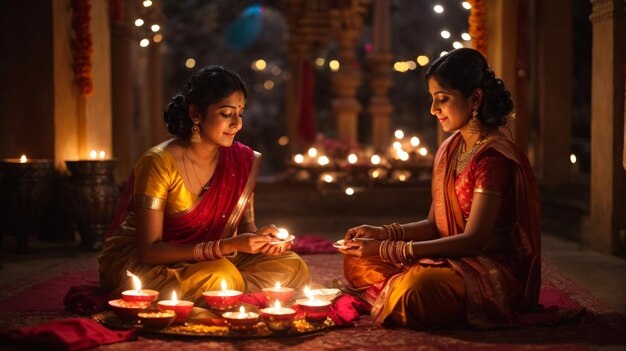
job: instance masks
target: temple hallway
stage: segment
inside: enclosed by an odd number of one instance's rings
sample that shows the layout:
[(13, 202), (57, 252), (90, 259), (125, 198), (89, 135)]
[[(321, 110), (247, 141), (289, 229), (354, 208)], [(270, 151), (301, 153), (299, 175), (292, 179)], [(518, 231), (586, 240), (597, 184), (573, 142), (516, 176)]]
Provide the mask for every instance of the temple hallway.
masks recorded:
[[(542, 243), (544, 256), (560, 269), (564, 275), (586, 289), (617, 312), (626, 315), (626, 264), (626, 260), (619, 257), (607, 255), (592, 251), (579, 249), (576, 244), (558, 237), (544, 233)], [(33, 240), (30, 245), (31, 251), (28, 255), (17, 255), (10, 251), (14, 246), (13, 237), (4, 237), (4, 249), (0, 263), (0, 289), (15, 281), (52, 268), (60, 264), (65, 260), (79, 256), (91, 256), (96, 257), (96, 253), (84, 251), (72, 243), (47, 243)], [(335, 238), (342, 235), (337, 231), (327, 233), (328, 237)], [(368, 221), (367, 217), (353, 220), (356, 220)]]

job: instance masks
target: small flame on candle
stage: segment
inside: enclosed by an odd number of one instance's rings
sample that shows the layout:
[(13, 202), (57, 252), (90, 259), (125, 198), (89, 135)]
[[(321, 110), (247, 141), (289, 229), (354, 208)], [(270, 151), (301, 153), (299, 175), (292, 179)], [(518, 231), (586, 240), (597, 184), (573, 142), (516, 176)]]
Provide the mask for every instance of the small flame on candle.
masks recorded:
[(127, 271), (127, 275), (131, 277), (133, 281), (134, 286), (136, 291), (139, 292), (141, 291), (142, 285), (140, 280), (137, 276), (133, 274), (129, 271)]
[(172, 299), (173, 303), (177, 303), (178, 302), (177, 297), (177, 295), (175, 291), (173, 291), (171, 301)]
[(304, 291), (305, 296), (309, 298), (309, 302), (312, 303), (314, 301), (314, 297), (310, 290), (308, 286), (305, 286)]
[(238, 318), (246, 318), (247, 316), (247, 314), (245, 310), (244, 306), (241, 306), (239, 310)]
[(20, 163), (26, 163), (27, 161), (27, 157), (24, 155), (23, 154), (20, 158)]
[(283, 228), (279, 228), (278, 233), (276, 235), (277, 238), (283, 240), (287, 238), (288, 236), (289, 235), (287, 230)]
[(104, 159), (106, 155), (105, 152), (106, 151), (100, 151), (99, 154), (100, 159)]
[(226, 281), (223, 279), (221, 282), (221, 287), (222, 291), (226, 291), (227, 289)]
[(275, 287), (276, 289), (280, 289), (281, 287), (281, 286), (280, 282), (276, 282)]
[(97, 158), (97, 154), (96, 150), (91, 150), (90, 153), (90, 159), (95, 159)]
[(275, 309), (277, 310), (281, 309), (282, 306), (281, 305), (279, 300), (276, 300), (274, 306)]

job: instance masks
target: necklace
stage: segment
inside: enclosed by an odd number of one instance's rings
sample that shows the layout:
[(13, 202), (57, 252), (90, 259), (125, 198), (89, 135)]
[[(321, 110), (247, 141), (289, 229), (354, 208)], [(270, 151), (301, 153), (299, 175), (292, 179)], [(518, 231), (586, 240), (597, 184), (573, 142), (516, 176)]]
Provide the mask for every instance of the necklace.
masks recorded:
[[(192, 168), (194, 172), (197, 183), (200, 185), (201, 189), (200, 194), (208, 189), (210, 185), (210, 181), (203, 185), (202, 184), (196, 170), (195, 163), (189, 156), (187, 153), (185, 148), (183, 148), (183, 155), (184, 156), (187, 156), (186, 157), (192, 165)], [(186, 165), (186, 163), (183, 156), (183, 165), (184, 163), (185, 172), (187, 175), (187, 179), (190, 185), (191, 185), (191, 180), (190, 182), (189, 176)]]
[(469, 151), (465, 151), (465, 147), (466, 145), (464, 139), (461, 145), (457, 149), (456, 161), (455, 170), (455, 174), (457, 175), (463, 172), (468, 166), (470, 161), (476, 152), (480, 147), (488, 138), (481, 136), (474, 144)]

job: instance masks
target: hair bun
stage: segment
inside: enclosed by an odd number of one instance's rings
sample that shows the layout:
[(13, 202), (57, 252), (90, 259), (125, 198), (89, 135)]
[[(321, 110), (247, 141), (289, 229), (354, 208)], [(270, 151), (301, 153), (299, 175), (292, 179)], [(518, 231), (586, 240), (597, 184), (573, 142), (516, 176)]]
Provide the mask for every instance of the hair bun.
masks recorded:
[(189, 119), (188, 111), (188, 107), (186, 101), (185, 96), (181, 94), (176, 94), (170, 101), (170, 102), (164, 111), (163, 116), (165, 122), (167, 127), (168, 131), (173, 134), (177, 134), (182, 129), (186, 128), (186, 125), (190, 123), (185, 120)]
[(511, 112), (514, 105), (509, 91), (505, 89), (504, 82), (500, 79), (496, 77), (490, 69), (483, 84), (484, 104), (484, 112), (487, 112), (483, 117), (485, 123), (495, 126), (501, 126), (507, 124), (507, 117)]

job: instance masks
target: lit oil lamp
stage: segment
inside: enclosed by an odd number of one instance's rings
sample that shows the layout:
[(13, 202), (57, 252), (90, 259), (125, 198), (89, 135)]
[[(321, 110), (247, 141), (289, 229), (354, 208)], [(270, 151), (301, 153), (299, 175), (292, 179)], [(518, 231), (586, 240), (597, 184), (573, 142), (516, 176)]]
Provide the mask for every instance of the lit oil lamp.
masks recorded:
[(176, 317), (176, 313), (173, 311), (148, 311), (144, 312), (139, 312), (138, 317), (140, 321), (143, 326), (149, 329), (162, 329), (167, 327), (175, 321)]
[(270, 242), (270, 244), (275, 245), (281, 245), (285, 250), (288, 248), (289, 242), (293, 241), (296, 237), (294, 235), (290, 235), (287, 230), (283, 228), (279, 228), (278, 232)]
[(221, 315), (227, 322), (231, 330), (238, 331), (245, 331), (251, 328), (259, 322), (259, 314), (252, 312), (247, 312), (244, 306), (241, 306), (238, 312), (226, 312)]
[(221, 290), (217, 290), (205, 291), (202, 295), (207, 304), (211, 309), (218, 310), (227, 310), (236, 306), (239, 302), (242, 292), (235, 290), (227, 290), (226, 280), (221, 280)]
[(297, 300), (296, 303), (301, 307), (304, 312), (306, 320), (311, 323), (320, 323), (324, 322), (327, 318), (327, 313), (330, 308), (330, 301), (323, 299), (317, 299), (311, 292), (307, 286), (305, 286), (304, 293), (307, 298)]
[(122, 299), (117, 299), (108, 301), (109, 306), (114, 312), (118, 316), (123, 319), (131, 320), (136, 321), (139, 312), (141, 312), (147, 308), (150, 304), (150, 302), (129, 302)]
[(269, 302), (276, 301), (280, 301), (284, 303), (288, 301), (292, 297), (294, 290), (293, 288), (285, 287), (281, 286), (280, 282), (276, 282), (276, 285), (273, 287), (265, 288), (261, 289)]
[(173, 291), (171, 300), (163, 300), (158, 302), (158, 306), (159, 310), (164, 311), (175, 311), (176, 315), (175, 323), (184, 323), (193, 309), (194, 303), (190, 301), (180, 300), (177, 299), (176, 291)]
[(292, 328), (294, 318), (296, 314), (295, 310), (290, 308), (282, 307), (279, 300), (276, 300), (274, 306), (266, 308), (261, 310), (261, 314), (265, 322), (267, 327), (271, 330), (276, 331), (286, 331)]
[(142, 289), (142, 284), (139, 278), (135, 275), (128, 271), (127, 270), (127, 275), (132, 278), (135, 289), (133, 290), (127, 290), (122, 292), (122, 297), (124, 301), (131, 302), (151, 302), (157, 298), (160, 292), (154, 290), (146, 289)]

